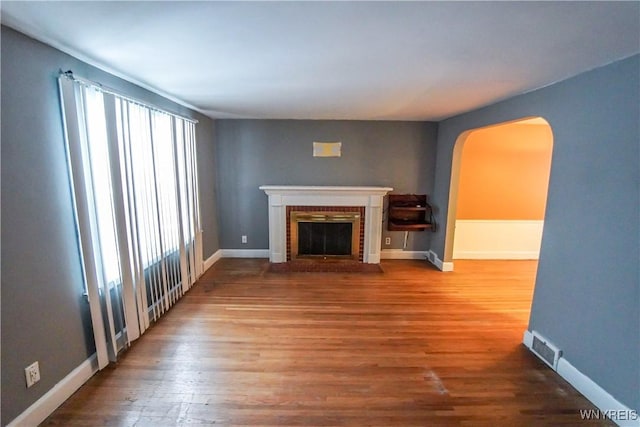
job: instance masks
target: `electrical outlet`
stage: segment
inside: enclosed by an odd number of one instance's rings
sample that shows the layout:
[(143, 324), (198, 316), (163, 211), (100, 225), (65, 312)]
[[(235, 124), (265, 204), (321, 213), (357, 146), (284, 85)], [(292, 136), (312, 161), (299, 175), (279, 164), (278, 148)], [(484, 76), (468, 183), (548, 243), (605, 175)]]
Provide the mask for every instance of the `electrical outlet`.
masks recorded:
[(246, 235), (242, 235), (241, 238), (241, 242), (244, 244), (248, 243), (247, 242), (247, 237)]
[(25, 369), (25, 375), (27, 388), (32, 386), (40, 380), (40, 373), (38, 360), (27, 367)]
[(385, 240), (385, 245), (391, 245), (391, 237), (386, 237)]

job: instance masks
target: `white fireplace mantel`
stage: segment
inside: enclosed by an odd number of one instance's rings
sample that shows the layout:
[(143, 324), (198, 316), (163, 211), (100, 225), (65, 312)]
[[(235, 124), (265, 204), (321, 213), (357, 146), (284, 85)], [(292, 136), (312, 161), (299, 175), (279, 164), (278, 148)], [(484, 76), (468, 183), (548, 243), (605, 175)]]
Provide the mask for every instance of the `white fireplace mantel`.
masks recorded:
[(394, 189), (389, 187), (321, 186), (292, 186), (265, 185), (258, 187), (268, 195), (269, 215), (269, 257), (271, 263), (281, 263), (287, 261), (286, 224), (286, 206), (365, 206), (365, 229), (363, 263), (379, 264), (381, 249), (383, 196)]

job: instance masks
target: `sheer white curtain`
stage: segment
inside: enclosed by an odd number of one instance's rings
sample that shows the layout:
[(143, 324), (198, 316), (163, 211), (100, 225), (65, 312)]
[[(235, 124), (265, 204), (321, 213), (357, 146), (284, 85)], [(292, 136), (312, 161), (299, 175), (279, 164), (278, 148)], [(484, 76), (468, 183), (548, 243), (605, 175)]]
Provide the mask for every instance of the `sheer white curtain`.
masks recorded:
[(195, 144), (195, 122), (157, 109), (106, 90), (90, 82), (76, 79), (68, 73), (60, 75), (59, 82), (67, 142), (67, 150), (86, 288), (89, 299), (98, 359), (100, 368), (117, 359), (118, 353), (136, 339), (189, 289), (202, 272), (202, 251)]

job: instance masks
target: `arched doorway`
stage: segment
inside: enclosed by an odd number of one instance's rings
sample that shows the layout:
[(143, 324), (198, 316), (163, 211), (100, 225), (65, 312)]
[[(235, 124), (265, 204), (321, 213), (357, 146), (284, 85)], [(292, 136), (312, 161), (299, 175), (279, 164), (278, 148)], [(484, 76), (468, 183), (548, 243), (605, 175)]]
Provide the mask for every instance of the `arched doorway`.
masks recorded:
[(551, 127), (542, 117), (529, 117), (518, 120), (466, 131), (457, 138), (453, 156), (445, 252), (445, 262), (455, 259), (538, 259), (551, 161), (553, 138)]

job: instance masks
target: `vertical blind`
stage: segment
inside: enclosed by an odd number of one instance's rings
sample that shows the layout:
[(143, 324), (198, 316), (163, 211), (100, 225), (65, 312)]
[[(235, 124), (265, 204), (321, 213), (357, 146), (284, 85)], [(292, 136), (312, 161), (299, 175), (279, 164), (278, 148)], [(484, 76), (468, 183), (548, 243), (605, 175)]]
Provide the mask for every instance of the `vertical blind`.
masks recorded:
[(141, 103), (104, 89), (96, 84), (75, 78), (68, 73), (62, 73), (59, 82), (66, 136), (68, 160), (86, 290), (89, 300), (99, 368), (103, 368), (136, 339), (189, 289), (202, 272), (202, 232), (200, 226), (196, 161), (195, 122)]

